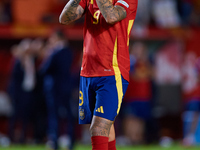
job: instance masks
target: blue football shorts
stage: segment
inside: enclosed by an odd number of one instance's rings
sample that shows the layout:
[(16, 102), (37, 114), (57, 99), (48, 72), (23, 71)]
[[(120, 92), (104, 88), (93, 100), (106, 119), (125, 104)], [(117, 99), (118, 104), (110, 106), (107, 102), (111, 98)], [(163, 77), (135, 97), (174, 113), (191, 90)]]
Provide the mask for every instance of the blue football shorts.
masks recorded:
[(113, 121), (118, 114), (121, 106), (122, 100), (128, 86), (128, 81), (126, 81), (120, 74), (118, 77), (113, 75), (114, 76), (93, 77), (80, 77), (80, 81), (79, 102), (79, 124), (90, 124), (92, 120), (93, 115), (97, 116)]

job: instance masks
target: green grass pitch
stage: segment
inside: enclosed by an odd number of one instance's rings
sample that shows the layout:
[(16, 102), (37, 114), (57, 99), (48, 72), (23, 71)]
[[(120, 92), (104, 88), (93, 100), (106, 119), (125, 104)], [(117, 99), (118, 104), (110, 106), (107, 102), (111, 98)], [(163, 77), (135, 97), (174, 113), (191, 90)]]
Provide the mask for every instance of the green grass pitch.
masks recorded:
[[(117, 146), (117, 150), (199, 150), (200, 148), (200, 147), (186, 147), (188, 148), (178, 145), (174, 145), (170, 147), (166, 148), (161, 147), (157, 145), (150, 145), (148, 146), (122, 146), (124, 147), (120, 146)], [(42, 145), (38, 146), (34, 145), (30, 146), (31, 145), (11, 145), (11, 146), (6, 148), (4, 147), (0, 147), (0, 150), (48, 150)], [(81, 145), (79, 145), (79, 144), (75, 146), (74, 150), (91, 150), (91, 146)]]

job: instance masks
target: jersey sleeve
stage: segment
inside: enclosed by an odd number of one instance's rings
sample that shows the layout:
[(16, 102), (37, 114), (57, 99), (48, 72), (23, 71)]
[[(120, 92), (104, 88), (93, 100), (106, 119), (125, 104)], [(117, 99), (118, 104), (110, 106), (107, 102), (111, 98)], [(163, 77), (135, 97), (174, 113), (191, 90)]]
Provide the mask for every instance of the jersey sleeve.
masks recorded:
[(115, 6), (118, 5), (122, 6), (126, 11), (127, 15), (127, 16), (133, 12), (135, 12), (137, 9), (138, 0), (117, 0), (117, 3), (116, 1)]
[(85, 11), (86, 4), (86, 0), (81, 0), (79, 4)]

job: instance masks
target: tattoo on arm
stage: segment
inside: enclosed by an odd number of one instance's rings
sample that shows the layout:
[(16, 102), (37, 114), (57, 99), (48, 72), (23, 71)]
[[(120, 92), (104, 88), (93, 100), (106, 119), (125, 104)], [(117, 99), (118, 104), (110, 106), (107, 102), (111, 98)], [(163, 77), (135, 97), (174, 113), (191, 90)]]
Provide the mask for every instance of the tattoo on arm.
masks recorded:
[(70, 0), (66, 5), (63, 10), (61, 14), (59, 19), (60, 21), (60, 23), (64, 24), (68, 24), (80, 18), (82, 15), (84, 11), (84, 10), (79, 4), (80, 0)]
[(126, 17), (126, 11), (122, 6), (116, 5), (118, 6), (113, 6), (112, 2), (111, 2), (108, 0), (96, 0), (98, 6), (101, 12), (105, 19), (108, 23), (114, 23), (123, 19)]

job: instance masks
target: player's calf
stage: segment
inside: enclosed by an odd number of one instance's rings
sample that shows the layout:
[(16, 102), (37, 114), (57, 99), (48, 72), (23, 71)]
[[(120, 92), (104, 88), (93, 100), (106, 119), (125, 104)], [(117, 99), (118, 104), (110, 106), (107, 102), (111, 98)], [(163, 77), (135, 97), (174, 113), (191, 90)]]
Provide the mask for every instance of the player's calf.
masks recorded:
[(96, 116), (94, 116), (92, 120), (92, 123), (90, 129), (92, 145), (92, 150), (108, 150), (108, 144), (110, 129), (113, 122), (109, 120)]

